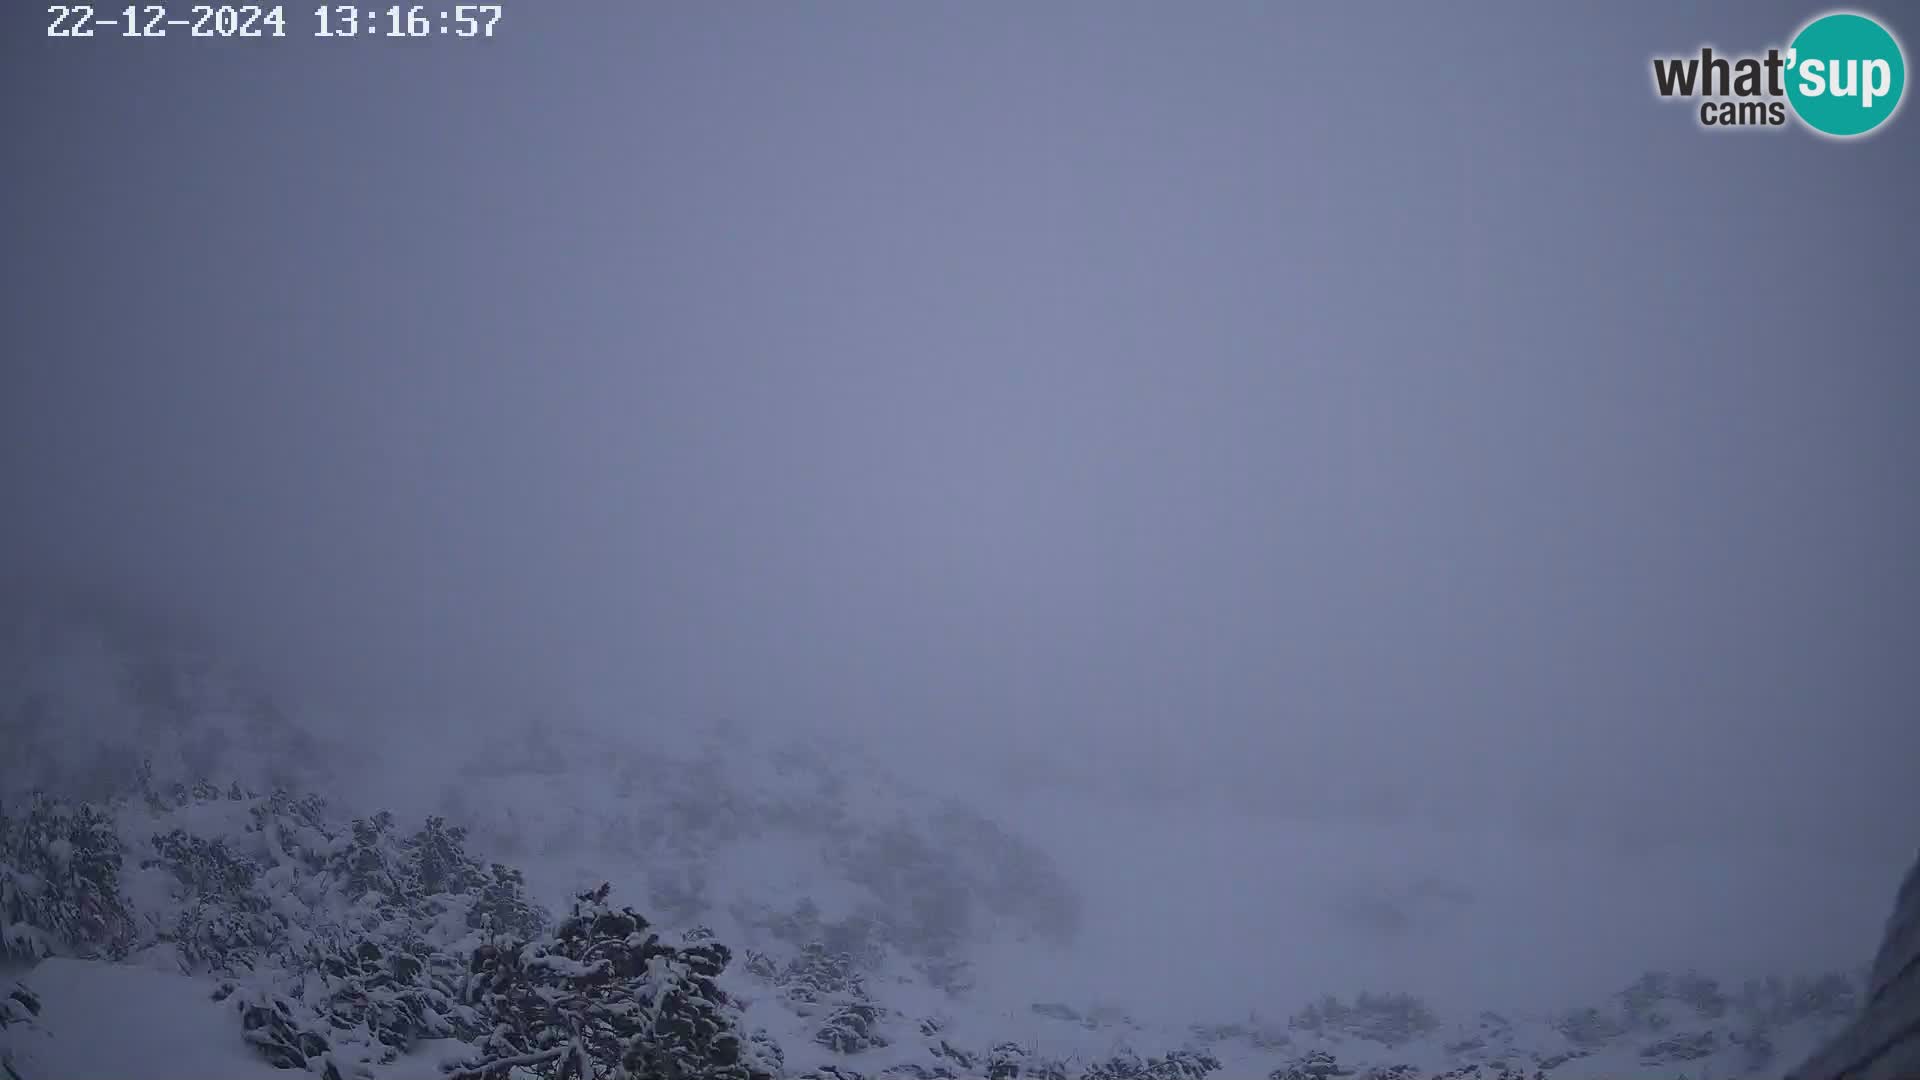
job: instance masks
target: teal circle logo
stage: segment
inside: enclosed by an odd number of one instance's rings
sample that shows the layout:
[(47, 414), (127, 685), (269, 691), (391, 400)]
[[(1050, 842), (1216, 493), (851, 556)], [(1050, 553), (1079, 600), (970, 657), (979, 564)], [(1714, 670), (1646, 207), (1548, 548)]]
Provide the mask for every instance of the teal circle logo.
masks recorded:
[(1897, 110), (1904, 87), (1904, 58), (1898, 43), (1888, 31), (1872, 18), (1852, 13), (1834, 13), (1818, 18), (1806, 25), (1790, 43), (1787, 61), (1789, 73), (1787, 92), (1792, 107), (1801, 120), (1820, 133), (1841, 138), (1866, 134), (1884, 123)]

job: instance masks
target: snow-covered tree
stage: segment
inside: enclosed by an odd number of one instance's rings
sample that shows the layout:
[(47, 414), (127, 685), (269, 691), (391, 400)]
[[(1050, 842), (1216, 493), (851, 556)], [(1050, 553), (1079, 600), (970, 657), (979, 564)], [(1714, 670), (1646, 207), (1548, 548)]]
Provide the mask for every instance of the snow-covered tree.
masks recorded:
[(570, 916), (549, 936), (529, 942), (508, 939), (483, 945), (473, 955), (466, 999), (491, 1027), (478, 1042), (480, 1054), (453, 1074), (463, 1080), (503, 1076), (517, 1067), (551, 1080), (599, 1080), (616, 1076), (669, 1080), (770, 1080), (775, 1072), (758, 1045), (738, 1032), (739, 1008), (715, 982), (732, 957), (726, 946), (708, 940), (681, 946), (666, 944), (633, 909), (608, 906), (606, 885), (580, 896)]
[(420, 1039), (469, 1036), (478, 1033), (478, 1014), (461, 1002), (456, 961), (417, 940), (402, 944), (363, 937), (349, 946), (332, 946), (316, 955), (316, 968), (326, 991), (317, 1008), (332, 1030), (331, 1040), (370, 1048), (382, 1062), (390, 1062)]
[(20, 816), (11, 818), (0, 808), (0, 957), (30, 962), (51, 954), (120, 957), (134, 940), (135, 922), (119, 886), (124, 847), (109, 814), (90, 803), (68, 803), (35, 793)]
[(174, 945), (185, 970), (233, 973), (255, 969), (283, 938), (278, 920), (272, 915), (270, 900), (257, 889), (261, 868), (256, 860), (228, 845), (224, 838), (209, 840), (176, 829), (153, 838), (152, 853), (142, 865), (166, 869), (178, 887), (179, 910), (172, 919), (159, 923), (158, 936)]

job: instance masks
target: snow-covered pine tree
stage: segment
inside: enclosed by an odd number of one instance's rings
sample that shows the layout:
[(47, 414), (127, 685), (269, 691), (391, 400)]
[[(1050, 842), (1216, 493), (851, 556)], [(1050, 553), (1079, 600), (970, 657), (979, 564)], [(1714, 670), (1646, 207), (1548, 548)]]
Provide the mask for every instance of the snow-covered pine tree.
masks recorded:
[(544, 925), (545, 913), (526, 901), (517, 872), (487, 871), (464, 850), (465, 831), (434, 816), (412, 835), (402, 835), (385, 811), (356, 821), (327, 851), (325, 875), (347, 903), (344, 925), (324, 928), (309, 944), (303, 967), (308, 974), (306, 995), (327, 1026), (334, 1046), (359, 1048), (381, 1062), (390, 1062), (423, 1038), (475, 1036), (481, 1031), (477, 1012), (459, 1000), (468, 951), (479, 943), (474, 912), (490, 900), (515, 910), (519, 924)]
[(68, 803), (35, 793), (20, 817), (10, 817), (0, 807), (0, 958), (30, 962), (49, 955), (122, 957), (135, 938), (135, 922), (119, 887), (123, 848), (111, 816), (91, 803)]
[(772, 1080), (774, 1073), (758, 1044), (739, 1033), (739, 1008), (714, 981), (732, 958), (728, 948), (712, 941), (676, 946), (666, 944), (632, 908), (615, 910), (606, 903), (607, 885), (579, 897), (570, 916), (548, 937), (529, 942), (506, 939), (483, 946), (473, 954), (467, 999), (492, 1027), (479, 1041), (479, 1056), (451, 1074), (454, 1080), (501, 1079), (518, 1066), (545, 1080), (599, 1080), (618, 1076), (661, 1080)]
[(459, 1001), (460, 988), (447, 957), (419, 941), (383, 944), (364, 936), (348, 946), (333, 946), (321, 951), (316, 961), (327, 992), (317, 1008), (334, 1031), (332, 1041), (368, 1047), (381, 1062), (390, 1062), (423, 1038), (470, 1037), (479, 1033), (477, 1013)]
[(803, 1015), (813, 1015), (817, 1011), (827, 1011), (840, 1004), (866, 1002), (868, 998), (862, 974), (850, 953), (831, 951), (820, 941), (806, 943), (780, 974), (779, 981), (790, 1001), (799, 1007)]
[(467, 831), (464, 827), (449, 825), (441, 816), (429, 816), (423, 825), (406, 843), (413, 865), (413, 876), (420, 889), (426, 894), (443, 893), (463, 894), (481, 887), (484, 877), (477, 862), (468, 856), (465, 850)]
[(402, 903), (413, 884), (408, 878), (407, 867), (394, 830), (394, 818), (388, 811), (381, 811), (368, 818), (354, 818), (344, 842), (329, 853), (328, 867), (348, 899), (376, 912)]
[(528, 898), (523, 873), (517, 868), (498, 863), (490, 863), (481, 875), (467, 918), (469, 927), (481, 932), (527, 940), (539, 937), (551, 927), (551, 919), (547, 912)]
[(191, 972), (208, 971), (231, 974), (254, 969), (282, 940), (279, 921), (271, 915), (269, 899), (256, 888), (261, 868), (255, 860), (229, 846), (223, 837), (210, 841), (178, 829), (153, 837), (151, 855), (143, 861), (143, 867), (161, 867), (175, 879), (179, 909), (173, 919), (158, 926), (158, 938), (174, 944), (183, 968)]

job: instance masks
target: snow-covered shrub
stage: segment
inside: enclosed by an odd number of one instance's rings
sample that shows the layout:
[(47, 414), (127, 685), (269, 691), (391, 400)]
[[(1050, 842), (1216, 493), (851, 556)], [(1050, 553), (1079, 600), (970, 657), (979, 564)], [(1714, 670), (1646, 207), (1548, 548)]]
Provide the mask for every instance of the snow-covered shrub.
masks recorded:
[(474, 930), (526, 939), (537, 937), (551, 925), (551, 919), (546, 910), (528, 898), (523, 873), (516, 868), (498, 863), (491, 863), (485, 868), (467, 913), (467, 925)]
[(989, 1080), (1069, 1080), (1070, 1075), (1064, 1063), (1054, 1059), (1042, 1057), (1017, 1043), (1003, 1042), (993, 1047), (987, 1057), (986, 1074)]
[(0, 807), (0, 958), (30, 962), (49, 955), (122, 957), (135, 939), (135, 922), (119, 886), (124, 848), (109, 814), (90, 803), (68, 803), (35, 793), (21, 816), (11, 817)]
[(1323, 1050), (1312, 1050), (1291, 1062), (1269, 1073), (1269, 1080), (1329, 1080), (1333, 1078), (1353, 1076), (1354, 1070), (1341, 1068), (1333, 1054)]
[(1089, 1066), (1081, 1073), (1081, 1080), (1201, 1080), (1221, 1067), (1218, 1060), (1207, 1054), (1185, 1050), (1177, 1050), (1165, 1056), (1143, 1059), (1129, 1052)]
[(458, 959), (438, 953), (418, 940), (402, 946), (364, 938), (349, 946), (316, 950), (315, 966), (326, 991), (316, 1009), (334, 1032), (333, 1040), (368, 1048), (379, 1061), (390, 1062), (424, 1038), (471, 1037), (479, 1032), (477, 1013), (460, 1002)]
[(863, 975), (851, 956), (844, 952), (832, 952), (821, 942), (809, 942), (786, 966), (777, 980), (788, 1000), (802, 1008), (798, 1009), (804, 1016), (816, 1011), (808, 1006), (830, 1007), (843, 1004), (868, 1001)]
[(164, 865), (179, 883), (195, 895), (239, 896), (252, 893), (261, 867), (251, 858), (229, 848), (225, 838), (207, 839), (189, 834), (181, 828), (153, 838), (154, 863)]
[(323, 1080), (344, 1080), (332, 1058), (331, 1047), (326, 1037), (315, 1030), (301, 1009), (284, 997), (258, 989), (237, 992), (232, 983), (222, 985), (213, 995), (216, 1001), (232, 1001), (241, 1021), (242, 1038), (276, 1068), (318, 1071)]
[(1530, 1070), (1503, 1064), (1467, 1064), (1432, 1073), (1410, 1064), (1365, 1067), (1343, 1067), (1332, 1053), (1317, 1049), (1269, 1073), (1268, 1080), (1548, 1080), (1550, 1069), (1536, 1067)]
[(850, 1055), (889, 1045), (889, 1041), (879, 1029), (884, 1013), (882, 1008), (869, 1002), (854, 1002), (836, 1006), (812, 1036), (814, 1042), (837, 1053)]
[(710, 941), (678, 946), (666, 944), (635, 911), (607, 906), (608, 886), (580, 896), (570, 916), (548, 937), (525, 943), (510, 939), (481, 946), (472, 956), (466, 998), (489, 1029), (477, 1042), (478, 1055), (453, 1074), (473, 1079), (503, 1073), (516, 1066), (540, 1077), (585, 1080), (627, 1075), (675, 1080), (771, 1080), (773, 1073), (758, 1044), (740, 1035), (738, 1007), (715, 982), (732, 958), (726, 946)]
[(407, 841), (413, 864), (410, 879), (422, 893), (467, 893), (485, 884), (477, 862), (467, 855), (465, 848), (467, 833), (464, 827), (448, 825), (443, 817), (429, 816), (420, 830)]
[(943, 1026), (940, 1021), (924, 1017), (918, 1024), (919, 1033), (925, 1041), (929, 1056), (933, 1061), (932, 1069), (956, 1071), (956, 1075), (977, 1075), (981, 1056), (951, 1045), (943, 1035)]
[(381, 811), (368, 818), (356, 818), (350, 823), (348, 833), (327, 854), (327, 867), (347, 899), (374, 913), (403, 904), (409, 892), (417, 891), (394, 832), (394, 820), (390, 813)]
[(756, 953), (750, 956), (747, 969), (766, 977), (779, 988), (790, 1009), (800, 1016), (823, 1018), (810, 1037), (814, 1043), (838, 1053), (851, 1055), (890, 1044), (880, 1029), (889, 1011), (870, 997), (860, 965), (845, 951), (834, 951), (821, 941), (808, 942), (782, 969), (775, 970), (769, 959)]
[(178, 829), (153, 837), (151, 855), (143, 860), (143, 866), (166, 869), (180, 890), (178, 914), (158, 925), (158, 938), (174, 944), (187, 970), (231, 973), (254, 969), (283, 940), (278, 921), (270, 914), (271, 902), (256, 889), (262, 867), (250, 857), (229, 847), (223, 837), (210, 841)]
[[(172, 946), (185, 969), (249, 978), (252, 984), (238, 1003), (249, 1041), (276, 1063), (313, 1057), (322, 1042), (328, 1059), (353, 1074), (397, 1057), (422, 1038), (477, 1035), (477, 1015), (460, 1001), (469, 953), (491, 933), (537, 934), (549, 924), (545, 911), (529, 901), (518, 870), (482, 863), (465, 852), (465, 832), (436, 817), (407, 834), (385, 812), (337, 826), (326, 818), (324, 801), (278, 793), (264, 800), (208, 787), (188, 794), (192, 822), (245, 822), (243, 830), (206, 837), (180, 827), (150, 838), (141, 866), (164, 871), (172, 889), (172, 913), (150, 912), (158, 941)], [(236, 813), (205, 806), (215, 800), (247, 803)]]

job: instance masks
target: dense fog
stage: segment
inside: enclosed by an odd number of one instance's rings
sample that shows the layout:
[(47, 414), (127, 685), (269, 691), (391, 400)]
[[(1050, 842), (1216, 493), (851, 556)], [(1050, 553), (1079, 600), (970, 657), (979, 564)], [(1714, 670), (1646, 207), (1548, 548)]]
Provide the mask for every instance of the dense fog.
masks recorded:
[[(1175, 1012), (1354, 982), (1459, 998), (1588, 993), (1661, 963), (1745, 973), (1863, 961), (1917, 838), (1920, 744), (1920, 390), (1912, 122), (1847, 145), (1789, 132), (1707, 133), (1644, 85), (1654, 52), (1774, 44), (1806, 14), (1790, 7), (1591, 9), (1255, 5), (797, 5), (727, 8), (610, 4), (512, 6), (492, 41), (46, 41), (26, 8), (5, 46), (5, 373), (0, 385), (0, 569), (19, 598), (86, 595), (190, 625), (323, 738), (367, 755), (344, 770), (374, 798), (431, 811), (448, 748), (550, 723), (625, 739), (716, 722), (847, 741), (924, 791), (953, 794), (1043, 848), (1089, 900), (1078, 963), (1003, 958), (1028, 978)], [(1132, 941), (1181, 987), (1123, 988)]]

